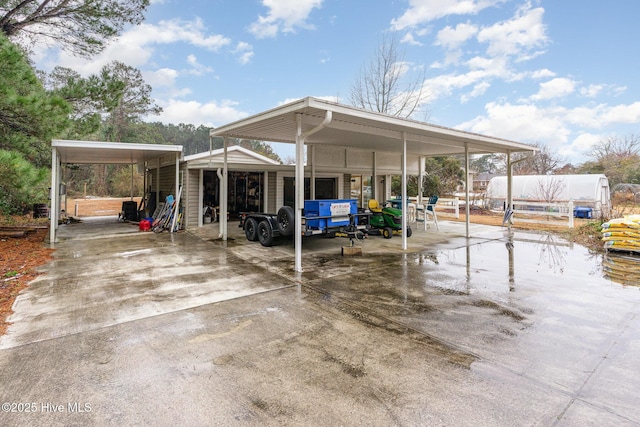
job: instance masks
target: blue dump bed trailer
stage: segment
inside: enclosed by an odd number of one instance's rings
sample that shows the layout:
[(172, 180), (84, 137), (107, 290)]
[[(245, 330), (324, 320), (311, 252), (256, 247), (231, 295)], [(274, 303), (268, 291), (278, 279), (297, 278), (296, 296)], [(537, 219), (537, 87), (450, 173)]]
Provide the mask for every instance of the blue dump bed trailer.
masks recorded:
[[(362, 238), (366, 235), (368, 228), (368, 220), (362, 220), (369, 217), (371, 213), (358, 213), (357, 200), (345, 199), (329, 199), (325, 200), (305, 200), (301, 233), (304, 236), (323, 235), (327, 237), (337, 237)], [(288, 206), (284, 206), (279, 209), (277, 214), (248, 212), (241, 214), (240, 227), (244, 229), (248, 241), (258, 241), (264, 246), (272, 246), (275, 238), (293, 236), (295, 224), (295, 217), (294, 210)]]

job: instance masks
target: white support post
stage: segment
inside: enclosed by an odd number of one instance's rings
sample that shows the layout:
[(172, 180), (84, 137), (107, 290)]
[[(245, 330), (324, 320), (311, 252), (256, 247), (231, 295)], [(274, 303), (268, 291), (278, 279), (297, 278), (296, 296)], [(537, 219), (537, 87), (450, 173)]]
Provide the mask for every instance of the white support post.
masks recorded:
[(203, 227), (203, 218), (204, 204), (203, 200), (204, 194), (204, 170), (200, 168), (199, 172), (199, 176), (198, 181), (199, 185), (198, 194), (198, 227)]
[(316, 179), (315, 160), (315, 145), (313, 145), (309, 148), (310, 152), (311, 167), (310, 188), (310, 196), (312, 200), (316, 199), (315, 177)]
[(220, 216), (219, 218), (220, 232), (223, 241), (227, 241), (228, 235), (228, 220), (227, 222), (228, 201), (228, 143), (226, 135), (223, 139), (223, 171), (222, 188), (220, 193), (221, 197), (220, 204)]
[(176, 153), (175, 158), (175, 192), (174, 196), (175, 206), (174, 208), (175, 210), (170, 230), (170, 234), (174, 232), (175, 221), (178, 215), (179, 211), (179, 207), (180, 199), (179, 201), (178, 196), (180, 189), (180, 176), (179, 163), (180, 157), (179, 153)]
[(423, 185), (425, 164), (424, 163), (424, 156), (420, 156), (418, 157), (419, 165), (419, 172), (418, 183), (417, 188), (418, 186), (417, 202), (416, 200), (417, 205), (422, 205), (423, 193)]
[[(156, 167), (157, 165), (156, 172), (156, 208), (160, 203), (160, 174), (161, 162), (159, 157), (157, 160), (156, 158)], [(150, 214), (153, 215), (153, 213)]]
[(304, 197), (304, 166), (303, 162), (304, 150), (304, 138), (302, 134), (302, 114), (298, 113), (296, 116), (297, 127), (296, 138), (296, 152), (295, 175), (295, 221), (294, 232), (295, 238), (294, 242), (295, 252), (295, 272), (302, 272), (302, 266), (301, 261), (302, 255), (301, 251), (302, 245), (302, 217)]
[(269, 176), (269, 175), (268, 171), (264, 171), (263, 174), (264, 175), (262, 193), (263, 199), (262, 212), (267, 212), (269, 211), (268, 206), (269, 199), (268, 198)]
[(574, 204), (573, 200), (570, 200), (568, 204), (568, 208), (569, 212), (568, 211), (569, 221), (569, 227), (572, 228), (574, 227)]
[[(512, 178), (513, 174), (512, 169), (511, 154), (509, 151), (506, 153), (507, 159), (507, 199), (505, 209), (505, 214), (509, 209), (513, 209), (512, 183)], [(511, 234), (511, 219), (508, 222), (508, 230)]]
[[(377, 194), (379, 186), (378, 187), (377, 166), (377, 158), (375, 150), (372, 154), (372, 170), (371, 193), (371, 198), (376, 199), (377, 199)], [(363, 208), (368, 209), (368, 204), (367, 206), (363, 206)]]
[(50, 217), (50, 242), (51, 244), (55, 243), (56, 239), (56, 231), (58, 227), (57, 208), (56, 210), (58, 196), (57, 183), (58, 179), (57, 178), (59, 166), (58, 165), (58, 159), (57, 152), (56, 148), (52, 148), (52, 164), (51, 183), (50, 196), (51, 200)]
[(403, 143), (402, 162), (402, 195), (401, 193), (402, 217), (401, 225), (402, 229), (402, 249), (405, 250), (407, 249), (407, 232), (406, 234), (407, 226), (408, 202), (407, 193), (407, 139), (406, 132), (402, 132)]
[(470, 236), (470, 209), (469, 202), (470, 204), (469, 189), (469, 164), (470, 166), (469, 158), (468, 143), (465, 142), (465, 213), (466, 219), (465, 223), (466, 231), (466, 237), (469, 238)]

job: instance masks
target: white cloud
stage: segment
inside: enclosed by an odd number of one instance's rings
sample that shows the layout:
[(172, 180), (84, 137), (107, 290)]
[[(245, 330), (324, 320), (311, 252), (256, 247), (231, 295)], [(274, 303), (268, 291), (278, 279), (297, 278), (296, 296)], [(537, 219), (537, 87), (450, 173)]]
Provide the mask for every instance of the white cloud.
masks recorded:
[(233, 52), (234, 54), (238, 55), (238, 61), (244, 65), (250, 63), (254, 55), (253, 47), (249, 43), (243, 42), (238, 42)]
[(394, 18), (391, 22), (392, 29), (397, 30), (401, 30), (425, 24), (437, 19), (450, 15), (475, 15), (484, 9), (506, 1), (507, 0), (409, 0), (409, 7), (400, 18)]
[(175, 81), (179, 74), (177, 70), (173, 69), (166, 68), (162, 68), (155, 71), (147, 71), (143, 72), (143, 75), (146, 83), (147, 83), (153, 87), (172, 87), (175, 83)]
[(558, 154), (569, 159), (579, 159), (585, 156), (591, 151), (592, 147), (605, 137), (605, 135), (599, 134), (595, 134), (584, 132), (575, 137), (569, 144), (558, 148)]
[(479, 116), (470, 121), (460, 124), (460, 128), (483, 134), (494, 135), (523, 142), (541, 141), (549, 143), (566, 143), (570, 134), (570, 129), (563, 120), (563, 108), (553, 108), (542, 109), (533, 104), (523, 104), (513, 105), (509, 103), (500, 104), (492, 101), (485, 106), (486, 116)]
[(205, 103), (201, 103), (196, 101), (182, 101), (173, 99), (163, 102), (158, 103), (163, 108), (163, 112), (158, 116), (149, 117), (149, 121), (160, 121), (164, 123), (174, 123), (172, 124), (187, 123), (215, 127), (235, 121), (248, 116), (248, 113), (238, 110), (236, 102), (226, 100), (219, 103), (215, 101)]
[(188, 72), (189, 74), (199, 76), (209, 73), (213, 72), (213, 68), (204, 65), (198, 62), (197, 56), (191, 54), (187, 56), (187, 62), (192, 68)]
[(471, 99), (480, 96), (482, 96), (491, 85), (487, 82), (481, 82), (477, 84), (476, 84), (471, 92), (467, 94), (461, 96), (461, 103), (465, 103), (469, 101)]
[(259, 16), (257, 20), (250, 25), (248, 31), (258, 38), (263, 38), (274, 37), (280, 32), (294, 32), (296, 28), (314, 29), (313, 25), (309, 24), (307, 20), (313, 9), (322, 7), (323, 0), (262, 0), (262, 4), (270, 10), (266, 16)]
[(407, 32), (399, 42), (404, 43), (416, 46), (422, 46), (422, 43), (416, 40), (412, 32)]
[(576, 82), (574, 80), (566, 78), (555, 78), (551, 80), (540, 84), (539, 92), (530, 97), (533, 100), (542, 100), (562, 97), (570, 94), (575, 91)]
[(612, 106), (604, 104), (571, 108), (554, 106), (543, 108), (531, 103), (517, 104), (492, 102), (485, 105), (485, 114), (463, 123), (456, 127), (482, 134), (494, 135), (522, 142), (534, 142), (538, 141), (555, 149), (562, 155), (570, 157), (570, 161), (574, 162), (581, 159), (602, 136), (590, 131), (610, 129), (621, 124), (640, 124), (640, 102)]
[(466, 41), (477, 34), (478, 30), (477, 26), (467, 23), (460, 23), (455, 28), (448, 26), (438, 32), (437, 35), (435, 44), (440, 45), (447, 49), (457, 49)]
[[(475, 86), (482, 82), (484, 85), (489, 84), (489, 81), (496, 78), (501, 78), (507, 80), (517, 78), (511, 71), (507, 69), (507, 61), (503, 58), (486, 58), (476, 57), (466, 62), (471, 71), (460, 74), (443, 74), (425, 81), (425, 87), (429, 89), (432, 102), (439, 98), (451, 95), (455, 89), (462, 89), (468, 86)], [(470, 95), (462, 98), (468, 100)], [(480, 86), (476, 88), (479, 90), (484, 86)]]
[(530, 5), (528, 3), (521, 7), (513, 18), (481, 29), (478, 34), (478, 42), (488, 43), (487, 53), (491, 56), (504, 56), (502, 55), (514, 56), (518, 59), (529, 59), (542, 53), (538, 50), (547, 44), (548, 40), (543, 22), (544, 8), (529, 9)]
[(604, 111), (601, 117), (602, 121), (607, 124), (640, 124), (640, 102), (636, 102), (629, 105), (619, 105), (611, 107)]
[(538, 79), (554, 77), (557, 75), (553, 72), (547, 69), (540, 69), (542, 70), (537, 70), (531, 73), (531, 77), (534, 79)]
[(168, 44), (183, 43), (215, 52), (230, 44), (231, 40), (221, 35), (208, 35), (201, 20), (186, 21), (175, 19), (167, 21), (161, 21), (157, 24), (141, 24), (124, 33), (108, 45), (103, 52), (90, 60), (85, 60), (72, 56), (65, 52), (59, 51), (59, 57), (55, 60), (55, 64), (71, 68), (83, 75), (96, 73), (105, 65), (114, 60), (122, 62), (130, 66), (138, 68), (147, 64), (155, 53), (155, 47)]
[(593, 98), (600, 94), (605, 87), (605, 85), (599, 84), (592, 84), (587, 87), (584, 87), (580, 89), (580, 94), (585, 97)]

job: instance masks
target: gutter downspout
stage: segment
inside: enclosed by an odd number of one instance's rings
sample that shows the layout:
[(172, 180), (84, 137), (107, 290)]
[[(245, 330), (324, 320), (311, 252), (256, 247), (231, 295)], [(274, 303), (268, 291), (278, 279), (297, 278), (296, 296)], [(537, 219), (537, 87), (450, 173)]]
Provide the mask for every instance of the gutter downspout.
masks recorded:
[(321, 124), (306, 132), (302, 133), (302, 113), (296, 113), (296, 119), (297, 123), (296, 142), (295, 184), (296, 188), (295, 195), (295, 219), (294, 230), (298, 230), (294, 233), (295, 237), (294, 243), (295, 251), (295, 264), (294, 268), (296, 272), (302, 272), (302, 263), (301, 265), (302, 255), (301, 251), (302, 245), (302, 214), (304, 207), (304, 164), (303, 160), (304, 154), (304, 146), (306, 138), (316, 133), (331, 123), (332, 119), (332, 112), (328, 110), (325, 113), (325, 118)]
[[(513, 210), (512, 180), (513, 176), (513, 172), (512, 170), (514, 165), (529, 159), (533, 156), (528, 156), (511, 162), (511, 152), (507, 152), (507, 205), (505, 209), (505, 213), (509, 209)], [(511, 233), (511, 219), (508, 223), (508, 229)], [(532, 155), (535, 156), (535, 153)]]

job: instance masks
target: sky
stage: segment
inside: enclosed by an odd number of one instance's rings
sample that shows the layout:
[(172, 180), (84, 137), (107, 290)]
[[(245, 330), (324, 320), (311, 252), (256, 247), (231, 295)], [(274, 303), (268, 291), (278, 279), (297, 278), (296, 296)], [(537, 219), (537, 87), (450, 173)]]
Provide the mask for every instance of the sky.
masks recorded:
[[(374, 58), (382, 37), (395, 37), (403, 54), (408, 78), (423, 77), (428, 101), (419, 120), (467, 131), (523, 142), (545, 145), (565, 163), (577, 165), (588, 160), (591, 147), (603, 138), (640, 133), (640, 8), (637, 0), (390, 0), (152, 0), (143, 24), (128, 28), (100, 54), (88, 60), (76, 58), (54, 47), (37, 49), (35, 60), (38, 69), (49, 70), (59, 64), (89, 76), (114, 59), (139, 69), (153, 89), (153, 98), (164, 111), (145, 120), (217, 127), (306, 96), (312, 96), (349, 104), (349, 92), (357, 76)], [(275, 143), (274, 148), (282, 158), (293, 156), (293, 147)]]

